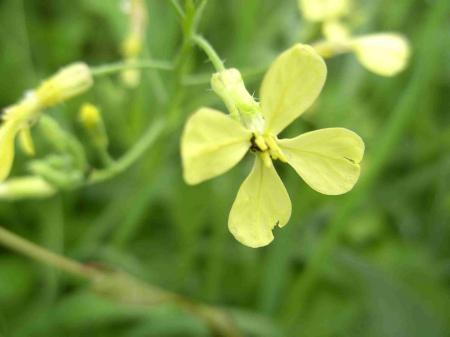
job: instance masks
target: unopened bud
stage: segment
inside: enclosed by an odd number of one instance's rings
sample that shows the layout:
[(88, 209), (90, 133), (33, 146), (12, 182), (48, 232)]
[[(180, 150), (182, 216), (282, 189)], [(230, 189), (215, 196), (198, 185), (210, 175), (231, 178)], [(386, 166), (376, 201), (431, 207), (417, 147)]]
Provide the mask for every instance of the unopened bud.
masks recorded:
[(90, 68), (84, 63), (79, 62), (68, 66), (62, 69), (49, 79), (43, 82), (36, 91), (36, 96), (42, 108), (50, 107), (82, 93), (88, 90), (93, 84), (93, 77)]
[(211, 85), (214, 92), (221, 97), (232, 115), (243, 117), (243, 115), (251, 115), (257, 113), (259, 110), (259, 105), (249, 93), (246, 88), (241, 75), (237, 69), (232, 68), (213, 74), (211, 81)]
[(7, 182), (0, 183), (0, 199), (9, 200), (14, 200), (32, 198), (44, 198), (52, 196), (56, 193), (56, 189), (45, 180), (38, 176), (28, 176), (30, 177), (13, 178), (6, 181)]
[(79, 114), (79, 119), (81, 123), (88, 133), (93, 143), (97, 146), (102, 148), (106, 148), (108, 144), (108, 139), (103, 121), (100, 110), (94, 105), (89, 103), (82, 104)]

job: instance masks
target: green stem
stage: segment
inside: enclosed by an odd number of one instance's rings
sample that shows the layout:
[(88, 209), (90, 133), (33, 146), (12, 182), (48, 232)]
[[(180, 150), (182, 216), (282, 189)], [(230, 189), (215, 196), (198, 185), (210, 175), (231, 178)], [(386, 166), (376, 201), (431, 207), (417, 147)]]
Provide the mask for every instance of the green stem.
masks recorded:
[(109, 64), (93, 67), (91, 67), (91, 71), (93, 76), (101, 76), (108, 75), (126, 70), (133, 69), (140, 69), (144, 68), (166, 70), (172, 70), (173, 68), (171, 63), (166, 61), (152, 60), (138, 60), (133, 62), (128, 61)]
[(417, 57), (418, 62), (413, 77), (386, 125), (383, 129), (383, 136), (374, 148), (371, 163), (364, 178), (349, 197), (344, 205), (328, 226), (328, 229), (314, 254), (308, 262), (303, 272), (295, 281), (293, 287), (289, 292), (289, 298), (284, 307), (283, 319), (289, 327), (294, 328), (297, 320), (303, 312), (309, 294), (319, 277), (324, 265), (330, 257), (333, 250), (339, 243), (340, 237), (349, 219), (359, 205), (370, 192), (380, 174), (402, 136), (409, 122), (413, 120), (416, 112), (418, 101), (425, 96), (432, 76), (436, 70), (435, 66), (439, 64), (439, 47), (433, 38), (448, 10), (449, 2), (445, 0), (441, 0), (433, 9), (427, 17), (426, 31), (417, 45), (422, 47)]
[(105, 169), (94, 171), (89, 178), (87, 184), (93, 184), (98, 183), (109, 179), (114, 176), (123, 172), (139, 159), (154, 143), (163, 132), (166, 122), (162, 119), (160, 119), (151, 124), (141, 139), (123, 156), (121, 158)]
[(29, 257), (35, 260), (39, 261), (57, 268), (75, 276), (85, 279), (93, 279), (96, 275), (95, 271), (86, 267), (79, 263), (49, 251), (37, 245), (26, 240), (2, 227), (0, 227), (0, 243), (5, 246), (13, 250)]
[(210, 60), (217, 71), (220, 72), (225, 70), (225, 67), (221, 59), (216, 52), (212, 46), (206, 39), (199, 35), (194, 35), (192, 38), (195, 44), (196, 44), (203, 50)]
[(178, 2), (177, 0), (170, 0), (171, 3), (180, 17), (183, 18), (184, 18), (185, 14), (182, 8)]
[(101, 162), (104, 167), (109, 167), (113, 165), (114, 165), (115, 161), (114, 160), (111, 156), (106, 148), (102, 146), (97, 146), (96, 149), (98, 156)]
[(193, 301), (189, 299), (142, 282), (127, 274), (111, 271), (103, 271), (87, 267), (75, 261), (47, 250), (9, 231), (0, 226), (0, 244), (35, 260), (46, 264), (68, 273), (72, 275), (91, 282), (94, 291), (121, 302), (129, 304), (132, 303), (139, 305), (152, 305), (170, 302), (176, 304), (205, 322), (210, 328), (220, 336), (229, 337), (243, 337), (228, 313), (224, 310)]

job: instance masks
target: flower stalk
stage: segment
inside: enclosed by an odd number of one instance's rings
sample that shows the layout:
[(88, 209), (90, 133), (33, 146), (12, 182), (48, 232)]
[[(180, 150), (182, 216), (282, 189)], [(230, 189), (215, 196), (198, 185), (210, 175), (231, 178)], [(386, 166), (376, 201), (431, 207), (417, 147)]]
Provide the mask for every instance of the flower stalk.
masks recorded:
[(112, 271), (108, 271), (82, 264), (76, 261), (50, 251), (23, 238), (11, 232), (3, 227), (0, 227), (0, 244), (10, 249), (39, 262), (46, 264), (73, 276), (90, 283), (92, 288), (95, 292), (124, 304), (135, 305), (153, 306), (168, 303), (173, 303), (202, 320), (209, 328), (220, 336), (229, 337), (244, 337), (234, 323), (229, 313), (225, 310), (194, 301), (174, 293), (169, 292), (149, 284), (143, 282), (123, 272)]

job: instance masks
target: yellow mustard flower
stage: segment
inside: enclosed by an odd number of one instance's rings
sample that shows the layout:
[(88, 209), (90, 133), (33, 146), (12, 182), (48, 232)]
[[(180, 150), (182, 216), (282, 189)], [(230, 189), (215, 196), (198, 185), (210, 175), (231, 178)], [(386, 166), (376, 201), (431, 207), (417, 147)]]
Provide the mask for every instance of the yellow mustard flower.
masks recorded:
[(352, 36), (347, 26), (338, 21), (329, 21), (324, 23), (323, 27), (323, 31), (326, 41), (315, 45), (316, 50), (324, 57), (329, 57), (340, 53), (353, 52), (361, 64), (367, 69), (379, 75), (388, 77), (393, 76), (404, 70), (408, 63), (410, 55), (410, 49), (408, 41), (405, 37), (400, 34), (391, 32), (377, 33), (360, 36)]
[(350, 11), (352, 5), (350, 0), (299, 0), (300, 9), (306, 20), (313, 22), (320, 22), (322, 25), (322, 30), (325, 40), (314, 44), (315, 49), (322, 57), (327, 58), (340, 54), (350, 52), (354, 53), (358, 60), (365, 68), (374, 73), (379, 75), (388, 77), (393, 76), (404, 70), (408, 63), (410, 55), (410, 49), (408, 41), (403, 35), (396, 33), (384, 32), (358, 36), (353, 36), (349, 28), (342, 20)]
[(364, 151), (364, 144), (361, 138), (352, 131), (342, 128), (330, 128), (309, 132), (290, 139), (279, 139), (278, 135), (314, 102), (322, 90), (326, 77), (326, 66), (322, 58), (309, 46), (298, 44), (281, 54), (270, 67), (263, 80), (260, 92), (261, 102), (256, 102), (246, 89), (239, 72), (235, 69), (227, 69), (214, 75), (212, 79), (213, 90), (221, 96), (230, 112), (230, 116), (209, 108), (201, 108), (190, 117), (183, 132), (181, 142), (181, 151), (184, 179), (189, 184), (196, 184), (224, 173), (237, 164), (249, 150), (255, 154), (255, 162), (249, 175), (242, 184), (231, 209), (228, 222), (229, 229), (236, 239), (245, 245), (256, 248), (269, 244), (273, 239), (272, 229), (276, 226), (282, 227), (287, 224), (291, 214), (291, 204), (289, 196), (273, 165), (273, 160), (279, 160), (292, 166), (310, 187), (324, 194), (337, 195), (349, 191), (357, 181), (360, 173), (360, 164)]
[(2, 116), (2, 123), (0, 126), (0, 182), (7, 178), (10, 172), (14, 158), (14, 145), (17, 134), (20, 134), (20, 139), (23, 149), (29, 154), (34, 154), (34, 147), (30, 132), (31, 125), (35, 123), (39, 116), (40, 111), (51, 106), (58, 104), (89, 89), (93, 84), (93, 78), (89, 67), (83, 63), (76, 63), (63, 68), (53, 76), (47, 80), (43, 81), (41, 85), (35, 90), (29, 91), (21, 101), (14, 105), (5, 109)]
[[(22, 101), (15, 105), (5, 109), (2, 117), (3, 121), (0, 127), (0, 182), (7, 178), (10, 172), (14, 158), (14, 146), (16, 135), (23, 130), (29, 130), (30, 125), (36, 119), (39, 108), (39, 104), (34, 93), (30, 92), (26, 96)], [(28, 144), (34, 150), (34, 146)], [(32, 142), (31, 140), (27, 140), (28, 142)]]

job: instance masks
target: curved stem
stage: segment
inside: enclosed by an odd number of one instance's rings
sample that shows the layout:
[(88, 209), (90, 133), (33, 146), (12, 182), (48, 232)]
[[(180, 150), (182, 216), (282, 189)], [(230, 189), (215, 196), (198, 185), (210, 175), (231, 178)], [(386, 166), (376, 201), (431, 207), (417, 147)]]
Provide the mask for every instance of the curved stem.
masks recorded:
[(166, 123), (164, 119), (160, 119), (151, 124), (143, 136), (125, 155), (105, 169), (93, 171), (93, 172), (89, 178), (87, 184), (92, 184), (102, 182), (124, 171), (140, 158), (157, 139), (163, 132)]
[(178, 2), (177, 0), (170, 0), (171, 3), (175, 9), (178, 15), (182, 18), (184, 18), (185, 14), (182, 8)]
[(120, 62), (111, 64), (104, 65), (93, 67), (91, 67), (91, 71), (93, 76), (101, 76), (108, 75), (126, 70), (133, 69), (140, 69), (144, 68), (166, 70), (172, 70), (173, 68), (171, 63), (166, 61), (152, 60), (141, 60)]
[(0, 227), (0, 244), (1, 244), (11, 249), (27, 256), (33, 259), (47, 264), (71, 274), (84, 279), (93, 279), (97, 274), (95, 271), (73, 260), (64, 257), (49, 251), (33, 243), (26, 240), (2, 227)]
[(212, 46), (206, 39), (199, 35), (193, 35), (192, 40), (203, 50), (210, 60), (215, 68), (218, 72), (226, 70), (225, 69), (225, 67), (221, 59), (216, 52)]
[(120, 302), (126, 301), (127, 304), (148, 305), (153, 305), (171, 302), (176, 304), (205, 322), (212, 330), (225, 337), (241, 337), (243, 336), (235, 325), (228, 312), (222, 309), (210, 306), (200, 303), (140, 281), (129, 275), (124, 273), (112, 271), (104, 271), (84, 266), (83, 264), (52, 252), (33, 243), (9, 231), (0, 226), (0, 244), (1, 244), (34, 260), (47, 264), (74, 276), (90, 281), (94, 291), (107, 296)]

